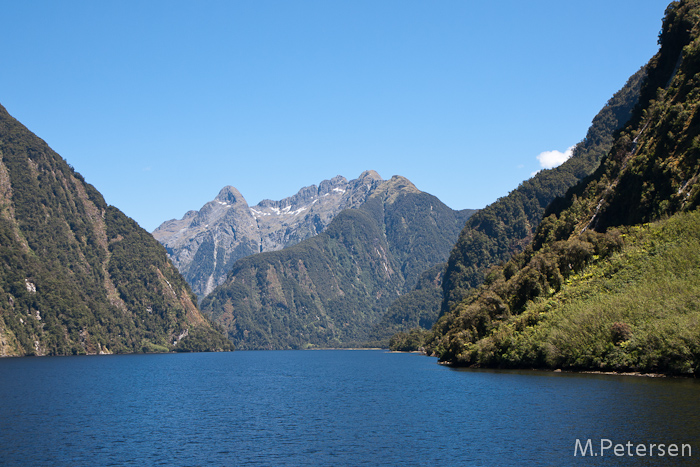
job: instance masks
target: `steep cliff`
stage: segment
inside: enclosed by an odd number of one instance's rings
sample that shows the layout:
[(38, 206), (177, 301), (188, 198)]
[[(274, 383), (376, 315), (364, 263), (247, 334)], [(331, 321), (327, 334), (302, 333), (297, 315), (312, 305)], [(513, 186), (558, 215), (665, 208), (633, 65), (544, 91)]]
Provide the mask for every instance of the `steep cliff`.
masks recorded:
[(45, 143), (13, 118), (0, 105), (0, 355), (53, 355), (153, 351), (230, 349), (230, 345), (198, 310), (195, 297), (187, 284), (167, 258), (164, 248), (132, 220), (115, 208), (106, 204), (102, 196)]

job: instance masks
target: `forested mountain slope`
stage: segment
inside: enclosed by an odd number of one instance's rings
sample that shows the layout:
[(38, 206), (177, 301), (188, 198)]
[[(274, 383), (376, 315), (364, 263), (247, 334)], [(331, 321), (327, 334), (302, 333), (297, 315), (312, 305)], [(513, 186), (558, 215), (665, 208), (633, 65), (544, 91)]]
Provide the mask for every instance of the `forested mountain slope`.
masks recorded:
[(443, 281), (443, 294), (442, 313), (446, 313), (449, 309), (468, 295), (471, 290), (481, 284), (487, 268), (507, 260), (513, 255), (521, 251), (530, 242), (547, 206), (556, 198), (565, 194), (567, 190), (596, 169), (601, 159), (611, 149), (614, 134), (629, 120), (633, 109), (638, 102), (641, 82), (645, 74), (643, 67), (630, 78), (623, 88), (614, 95), (594, 118), (585, 138), (576, 145), (569, 160), (557, 168), (541, 171), (504, 197), (481, 210), (468, 220), (451, 252)]
[[(530, 242), (548, 204), (558, 196), (563, 196), (567, 189), (594, 171), (603, 156), (612, 146), (613, 136), (629, 119), (639, 97), (640, 88), (645, 72), (643, 67), (630, 78), (623, 88), (614, 95), (594, 118), (585, 138), (575, 146), (572, 157), (559, 167), (541, 171), (507, 195), (474, 214), (467, 222), (450, 254), (449, 261), (440, 271), (428, 271), (431, 280), (421, 282), (418, 287), (396, 300), (388, 310), (386, 319), (377, 326), (378, 330), (393, 329), (401, 334), (393, 339), (392, 349), (407, 350), (419, 343), (424, 330), (432, 326), (433, 321), (425, 320), (427, 316), (439, 317), (465, 297), (482, 282), (489, 267), (507, 260), (513, 255), (521, 251)], [(415, 329), (410, 337), (403, 332), (412, 325)]]
[(658, 53), (650, 60), (637, 109), (596, 171), (549, 207), (531, 245), (503, 266), (491, 269), (483, 286), (453, 307), (434, 327), (427, 346), (444, 361), (464, 365), (620, 370), (697, 374), (700, 370), (700, 264), (698, 260), (700, 184), (700, 43), (700, 1), (672, 2), (665, 14)]
[(199, 311), (189, 287), (167, 258), (163, 247), (133, 221), (115, 208), (106, 204), (102, 196), (45, 143), (12, 117), (0, 105), (0, 355), (54, 355), (154, 351), (231, 349), (230, 345)]
[(341, 211), (322, 233), (283, 250), (250, 256), (237, 261), (226, 281), (202, 301), (202, 310), (227, 329), (229, 337), (238, 348), (274, 348), (343, 347), (360, 345), (377, 336), (371, 332), (395, 299), (415, 286), (422, 271), (435, 264), (446, 260), (450, 249), (466, 219), (473, 211), (453, 211), (433, 196), (419, 191), (412, 183), (403, 177), (396, 176), (379, 184), (360, 207)]

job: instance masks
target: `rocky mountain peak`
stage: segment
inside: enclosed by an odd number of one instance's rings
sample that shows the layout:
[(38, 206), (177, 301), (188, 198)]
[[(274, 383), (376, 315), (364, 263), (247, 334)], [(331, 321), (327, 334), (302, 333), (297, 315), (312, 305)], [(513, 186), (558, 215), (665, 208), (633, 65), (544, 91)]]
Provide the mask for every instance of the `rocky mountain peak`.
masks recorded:
[(206, 203), (199, 211), (189, 212), (180, 220), (170, 220), (158, 227), (152, 234), (168, 249), (171, 259), (192, 286), (195, 292), (202, 298), (223, 281), (235, 261), (240, 258), (255, 253), (279, 250), (322, 232), (338, 213), (344, 209), (358, 207), (375, 191), (386, 183), (375, 170), (363, 171), (357, 179), (349, 181), (344, 176), (338, 175), (317, 185), (304, 186), (294, 195), (278, 201), (267, 199), (250, 208), (237, 189), (231, 186), (224, 187), (213, 201)]
[(382, 177), (375, 171), (373, 170), (369, 170), (362, 172), (360, 176), (359, 175), (359, 180), (366, 181), (372, 180), (379, 181), (383, 181)]
[(327, 193), (329, 193), (335, 188), (347, 186), (348, 182), (346, 178), (340, 175), (339, 175), (329, 180), (325, 180), (320, 183), (318, 190), (318, 194), (321, 196)]
[(408, 179), (402, 176), (394, 175), (391, 179), (379, 185), (372, 195), (372, 197), (380, 197), (385, 202), (390, 204), (394, 202), (400, 194), (421, 193), (421, 191)]
[(421, 191), (409, 180), (406, 177), (398, 175), (393, 175), (386, 185), (391, 189), (396, 190), (408, 191), (417, 193)]
[(232, 186), (223, 187), (215, 198), (215, 201), (231, 205), (241, 202), (247, 204), (246, 200), (236, 188)]

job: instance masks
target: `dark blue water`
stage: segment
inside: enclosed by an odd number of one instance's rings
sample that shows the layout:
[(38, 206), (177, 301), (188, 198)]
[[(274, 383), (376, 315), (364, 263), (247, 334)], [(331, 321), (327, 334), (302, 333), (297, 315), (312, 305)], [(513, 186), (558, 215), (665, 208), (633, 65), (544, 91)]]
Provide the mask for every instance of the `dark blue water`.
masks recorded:
[[(439, 366), (434, 358), (377, 351), (262, 351), (212, 354), (182, 354), (0, 359), (0, 465), (349, 465), (427, 465), (665, 465), (700, 465), (700, 384), (694, 380), (646, 378), (540, 372), (462, 371)], [(625, 457), (616, 457), (611, 448), (601, 457), (574, 457), (575, 439), (590, 439), (597, 452), (601, 437), (615, 443), (691, 445), (693, 457)]]

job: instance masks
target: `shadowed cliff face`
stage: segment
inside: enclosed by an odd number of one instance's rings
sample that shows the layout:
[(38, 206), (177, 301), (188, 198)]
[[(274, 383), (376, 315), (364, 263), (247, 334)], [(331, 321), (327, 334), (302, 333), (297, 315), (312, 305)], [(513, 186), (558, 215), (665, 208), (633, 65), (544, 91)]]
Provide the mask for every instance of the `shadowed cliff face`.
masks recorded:
[(230, 344), (214, 331), (195, 305), (196, 301), (187, 284), (168, 260), (164, 250), (150, 235), (117, 209), (106, 204), (102, 196), (45, 143), (13, 118), (0, 105), (0, 355), (48, 355), (181, 350), (197, 341), (198, 349), (230, 348)]

